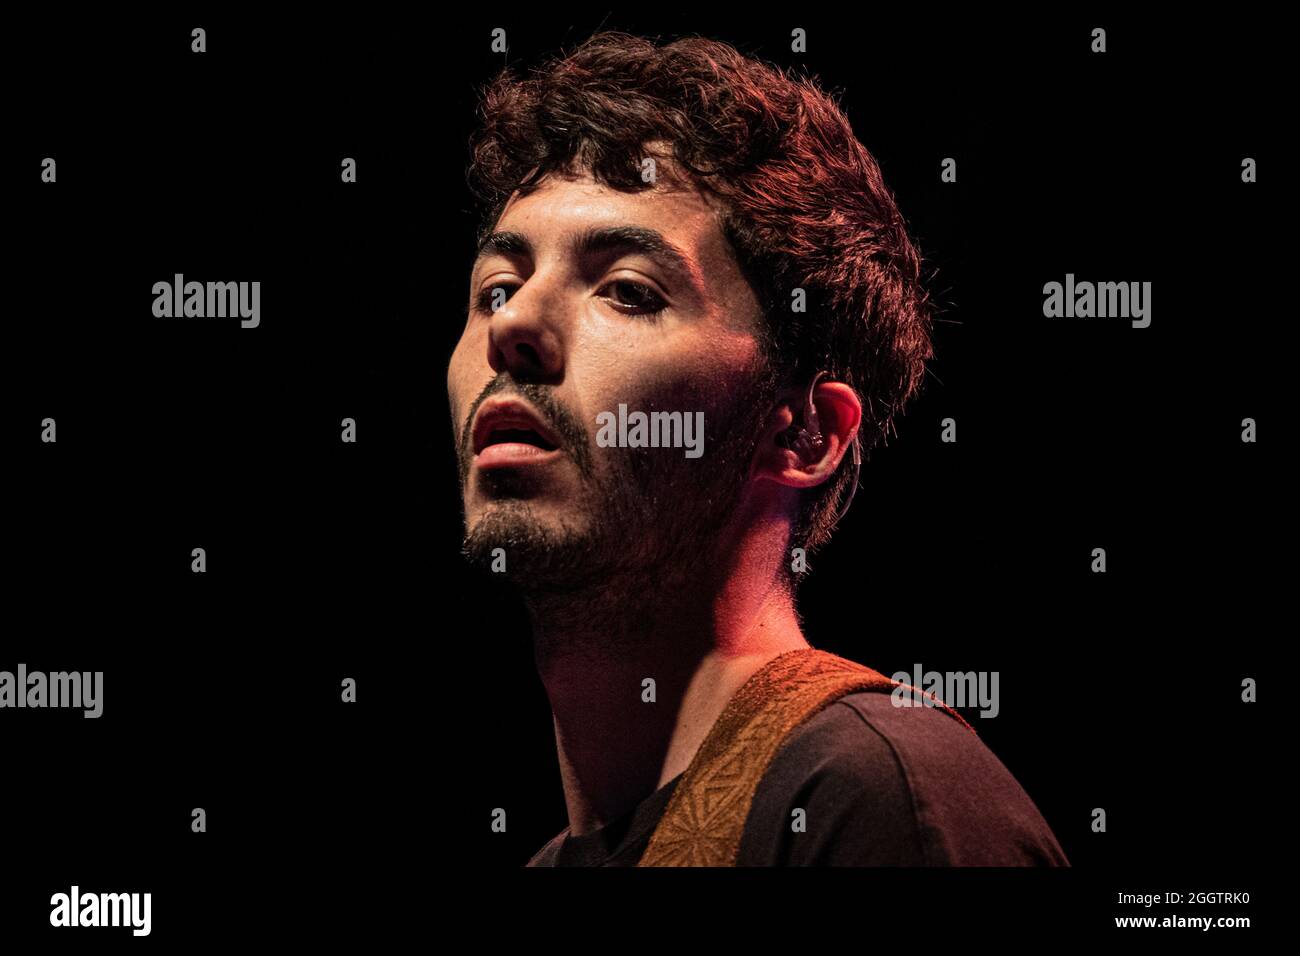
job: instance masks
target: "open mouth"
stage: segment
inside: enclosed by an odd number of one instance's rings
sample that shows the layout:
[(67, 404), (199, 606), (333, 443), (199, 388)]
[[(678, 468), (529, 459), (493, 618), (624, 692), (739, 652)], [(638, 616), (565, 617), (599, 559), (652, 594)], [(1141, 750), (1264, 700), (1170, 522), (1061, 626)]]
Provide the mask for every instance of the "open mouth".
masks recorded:
[(558, 442), (555, 434), (536, 411), (523, 402), (507, 399), (486, 404), (477, 415), (473, 428), (472, 442), (474, 456), (480, 456), (489, 449), (495, 449), (488, 458), (497, 460), (504, 457), (537, 456), (558, 450)]
[(531, 429), (510, 427), (492, 429), (488, 434), (484, 443), (484, 448), (500, 444), (521, 444), (532, 445), (546, 451), (555, 450), (557, 446), (548, 440), (538, 432)]
[(527, 403), (513, 398), (504, 398), (490, 401), (482, 406), (474, 421), (472, 440), (475, 467), (484, 470), (537, 467), (558, 461), (562, 456), (557, 435), (540, 414)]

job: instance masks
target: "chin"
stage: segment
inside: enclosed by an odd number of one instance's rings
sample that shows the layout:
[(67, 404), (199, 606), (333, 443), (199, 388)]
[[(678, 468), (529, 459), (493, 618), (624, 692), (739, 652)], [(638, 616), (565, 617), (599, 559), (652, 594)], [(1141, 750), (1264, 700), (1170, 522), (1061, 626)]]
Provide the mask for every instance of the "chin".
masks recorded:
[(528, 569), (549, 564), (562, 554), (571, 551), (579, 543), (573, 529), (528, 501), (511, 500), (490, 503), (478, 509), (476, 518), (468, 525), (462, 549), (463, 554), (472, 563), (493, 570), (502, 570), (509, 578)]

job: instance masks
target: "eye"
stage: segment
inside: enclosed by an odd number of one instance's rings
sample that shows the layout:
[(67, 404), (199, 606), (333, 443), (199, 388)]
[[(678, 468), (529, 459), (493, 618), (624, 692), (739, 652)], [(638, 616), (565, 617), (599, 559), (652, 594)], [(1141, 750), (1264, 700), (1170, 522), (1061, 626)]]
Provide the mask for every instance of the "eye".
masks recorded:
[[(482, 289), (475, 297), (475, 307), (478, 312), (486, 314), (493, 313), (507, 302), (517, 286), (503, 283), (495, 283)], [(504, 290), (504, 295), (498, 295), (496, 289)]]
[[(645, 284), (626, 279), (619, 279), (607, 283), (600, 291), (603, 297), (608, 299), (622, 314), (654, 317), (660, 314), (667, 306), (667, 302), (652, 288)], [(606, 295), (607, 291), (613, 295)]]

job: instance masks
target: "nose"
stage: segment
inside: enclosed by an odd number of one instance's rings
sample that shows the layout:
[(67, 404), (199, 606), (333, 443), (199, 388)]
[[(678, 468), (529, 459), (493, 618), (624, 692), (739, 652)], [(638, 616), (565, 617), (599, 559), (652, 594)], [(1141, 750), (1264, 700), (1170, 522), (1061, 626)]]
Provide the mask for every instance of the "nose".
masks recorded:
[(555, 283), (535, 272), (490, 318), (488, 341), (489, 364), (495, 373), (509, 372), (513, 378), (523, 381), (559, 382), (563, 367), (563, 340), (560, 328), (563, 306)]

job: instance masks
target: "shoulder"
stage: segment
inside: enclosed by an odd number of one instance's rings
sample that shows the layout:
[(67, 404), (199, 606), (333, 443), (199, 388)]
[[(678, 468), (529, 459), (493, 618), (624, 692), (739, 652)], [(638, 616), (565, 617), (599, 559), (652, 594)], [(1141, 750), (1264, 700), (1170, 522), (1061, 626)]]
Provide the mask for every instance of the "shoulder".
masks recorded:
[(1069, 865), (1053, 834), (1024, 789), (975, 733), (939, 709), (921, 706), (897, 706), (890, 693), (860, 692), (845, 696), (807, 720), (788, 736), (760, 781), (746, 823), (737, 863), (742, 865)]
[(556, 867), (560, 847), (568, 831), (567, 827), (549, 841), (540, 849), (533, 856), (524, 866), (528, 867)]

